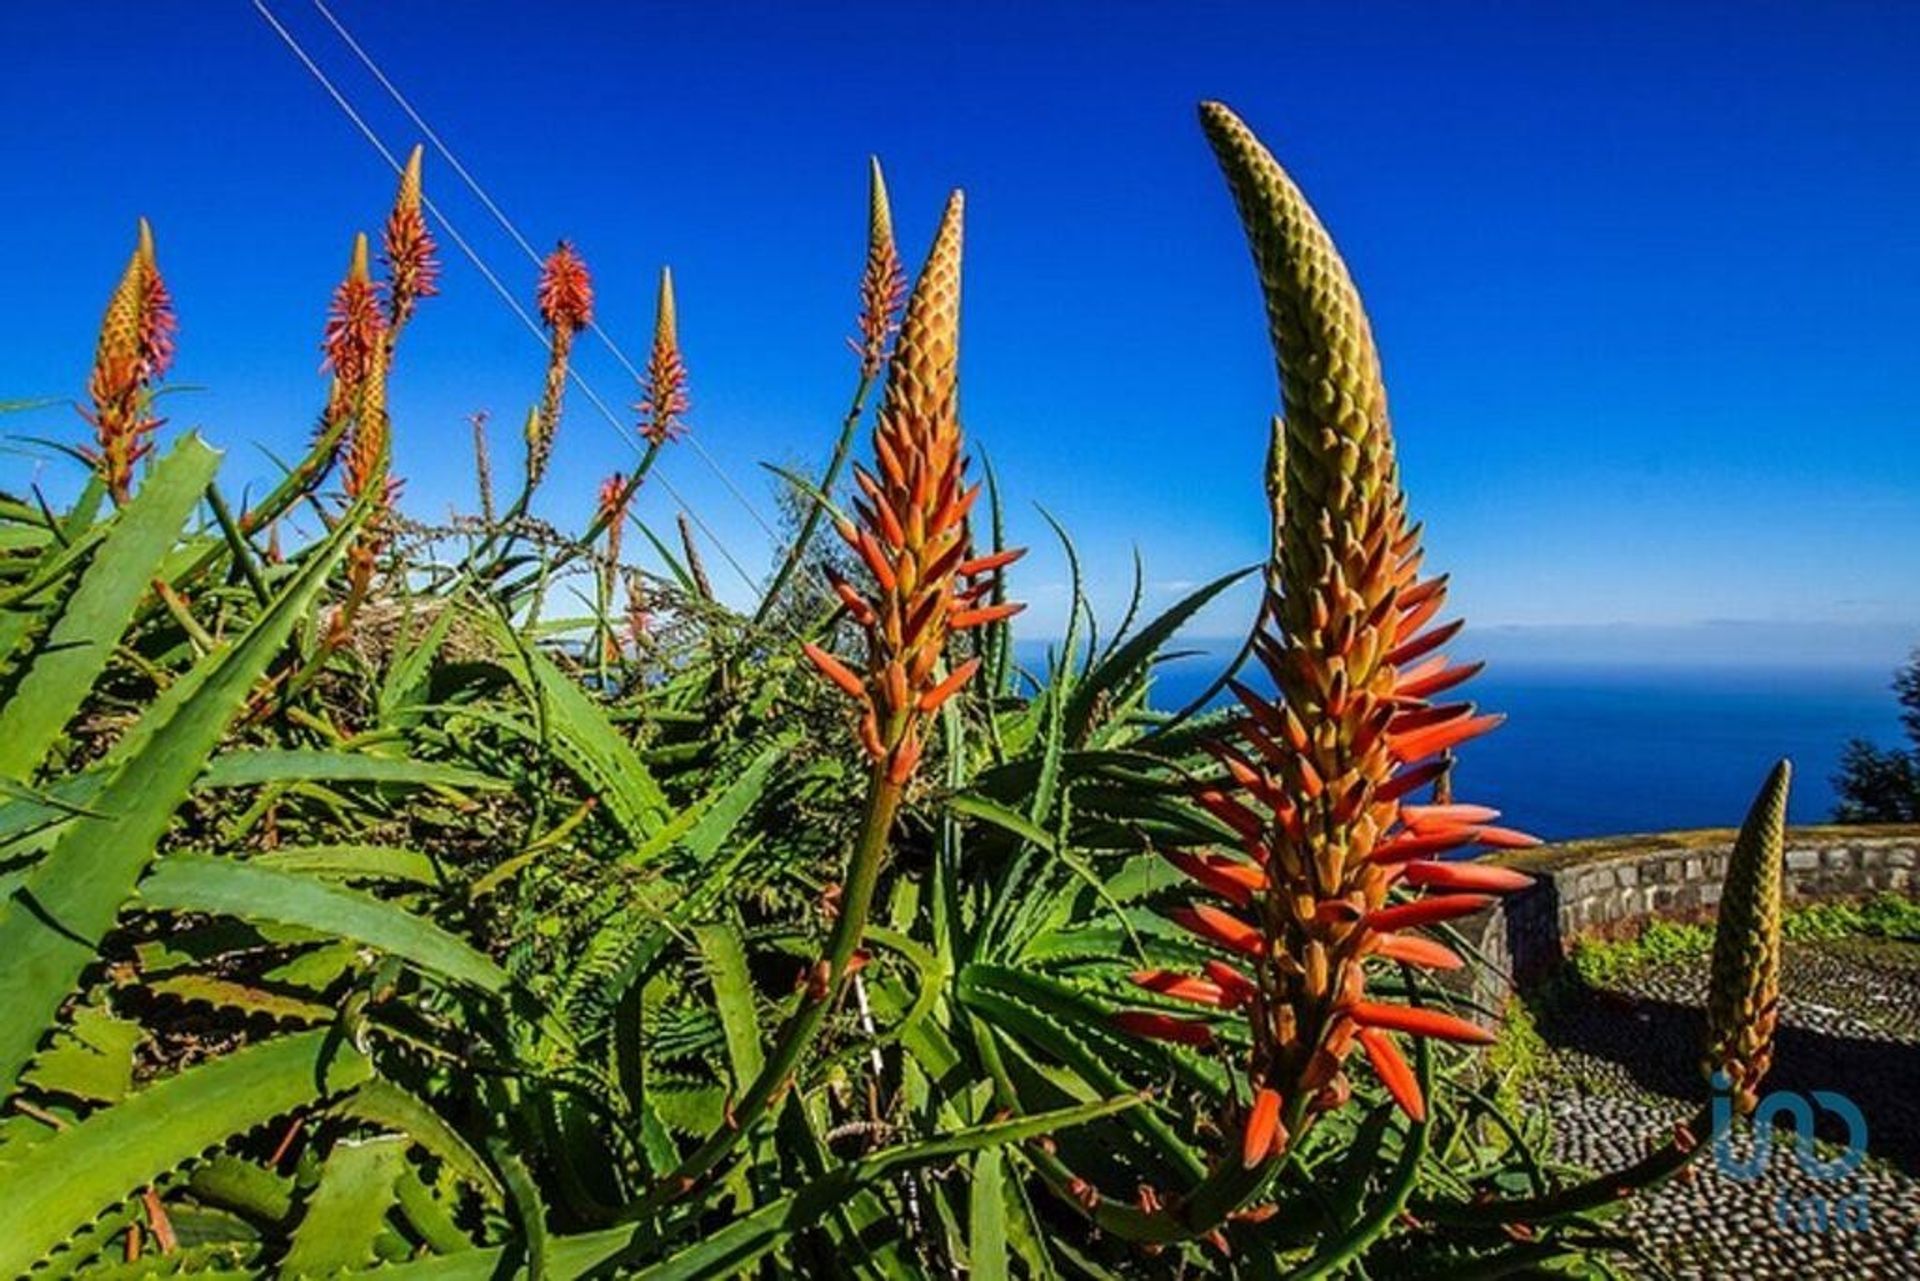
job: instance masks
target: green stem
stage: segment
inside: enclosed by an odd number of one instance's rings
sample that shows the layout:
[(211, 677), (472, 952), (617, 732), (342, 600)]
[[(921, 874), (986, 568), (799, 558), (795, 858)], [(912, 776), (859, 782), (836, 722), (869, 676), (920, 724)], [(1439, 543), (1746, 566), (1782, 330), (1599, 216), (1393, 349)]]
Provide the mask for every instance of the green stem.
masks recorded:
[(902, 798), (902, 786), (887, 780), (885, 761), (874, 765), (860, 830), (846, 873), (837, 916), (825, 947), (829, 976), (824, 994), (808, 989), (782, 1028), (776, 1048), (743, 1094), (732, 1104), (730, 1120), (622, 1216), (628, 1221), (646, 1217), (694, 1186), (724, 1159), (770, 1105), (778, 1100), (794, 1082), (795, 1070), (846, 989), (850, 962), (862, 942), (890, 832)]
[(287, 474), (273, 490), (240, 518), (240, 527), (243, 533), (251, 535), (283, 513), (319, 484), (334, 463), (340, 443), (351, 421), (351, 415), (344, 414), (330, 422), (316, 439), (306, 458)]
[(1481, 1226), (1548, 1221), (1586, 1212), (1617, 1202), (1666, 1180), (1695, 1159), (1710, 1142), (1713, 1123), (1712, 1107), (1708, 1104), (1685, 1125), (1690, 1141), (1677, 1136), (1634, 1164), (1555, 1193), (1525, 1198), (1468, 1203), (1428, 1201), (1414, 1201), (1410, 1207), (1416, 1216), (1450, 1226)]
[(798, 568), (816, 532), (830, 493), (845, 465), (875, 377), (870, 373), (863, 372), (858, 382), (834, 449), (796, 538), (752, 615), (751, 623), (755, 628), (764, 623), (786, 585)]

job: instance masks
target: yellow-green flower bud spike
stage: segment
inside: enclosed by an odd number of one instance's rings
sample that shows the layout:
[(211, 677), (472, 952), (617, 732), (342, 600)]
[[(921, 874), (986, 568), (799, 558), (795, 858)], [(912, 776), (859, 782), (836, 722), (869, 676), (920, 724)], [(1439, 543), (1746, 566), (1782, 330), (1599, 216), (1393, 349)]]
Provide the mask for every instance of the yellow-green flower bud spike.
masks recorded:
[(1775, 766), (1753, 803), (1734, 845), (1723, 886), (1715, 932), (1708, 1005), (1707, 1046), (1703, 1067), (1709, 1075), (1723, 1074), (1737, 1111), (1750, 1112), (1757, 1103), (1757, 1087), (1771, 1065), (1779, 1002), (1785, 821), (1791, 774), (1790, 762), (1783, 760)]

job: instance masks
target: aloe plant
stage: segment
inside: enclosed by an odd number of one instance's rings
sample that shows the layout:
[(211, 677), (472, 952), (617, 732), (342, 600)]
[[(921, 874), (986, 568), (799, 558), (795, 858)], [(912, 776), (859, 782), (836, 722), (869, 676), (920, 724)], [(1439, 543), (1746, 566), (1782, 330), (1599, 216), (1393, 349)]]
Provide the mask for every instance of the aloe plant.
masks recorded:
[[(607, 480), (584, 531), (564, 533), (529, 513), (559, 435), (573, 339), (593, 322), (593, 285), (572, 250), (555, 251), (535, 289), (550, 338), (529, 427), (527, 478), (511, 508), (421, 525), (397, 501), (386, 387), (439, 286), (417, 148), (402, 171), (377, 260), (360, 236), (326, 324), (326, 393), (309, 450), (259, 502), (235, 512), (217, 487), (218, 455), (194, 434), (155, 454), (152, 393), (171, 353), (172, 313), (146, 228), (108, 311), (88, 392), (96, 437), (68, 511), (0, 495), (0, 1218), (0, 1272), (83, 1276), (212, 1271), (305, 1275), (535, 1276), (1336, 1274), (1530, 1266), (1589, 1254), (1605, 1242), (1596, 1214), (1693, 1159), (1697, 1125), (1631, 1168), (1583, 1179), (1540, 1158), (1535, 1128), (1502, 1113), (1470, 1050), (1489, 1018), (1431, 979), (1470, 960), (1445, 922), (1525, 878), (1449, 855), (1529, 843), (1482, 807), (1420, 794), (1491, 720), (1438, 697), (1477, 670), (1438, 659), (1445, 578), (1425, 574), (1393, 457), (1383, 378), (1357, 289), (1299, 188), (1237, 117), (1213, 104), (1202, 115), (1253, 245), (1286, 407), (1267, 466), (1275, 544), (1266, 564), (1221, 576), (1152, 620), (1127, 614), (1105, 637), (1084, 598), (1074, 543), (1068, 632), (1039, 671), (1013, 661), (1019, 575), (992, 473), (973, 479), (957, 411), (962, 204), (950, 201), (905, 309), (891, 204), (873, 164), (851, 404), (817, 483), (795, 480), (794, 528), (760, 601), (737, 613), (713, 599), (690, 531), (662, 536), (644, 481), (688, 404), (670, 275), (661, 277), (636, 464)], [(1716, 951), (1707, 1064), (1749, 1096), (1766, 1070), (1776, 1012), (1783, 769), (1770, 780), (1734, 855)], [(1273, 690), (1234, 682), (1235, 707), (1175, 715), (1153, 701), (1155, 667), (1189, 618), (1251, 572), (1266, 582), (1249, 652)], [(871, 460), (839, 484), (876, 384)], [(847, 550), (836, 560), (813, 537), (831, 517)], [(324, 527), (303, 541), (287, 517), (304, 506)]]

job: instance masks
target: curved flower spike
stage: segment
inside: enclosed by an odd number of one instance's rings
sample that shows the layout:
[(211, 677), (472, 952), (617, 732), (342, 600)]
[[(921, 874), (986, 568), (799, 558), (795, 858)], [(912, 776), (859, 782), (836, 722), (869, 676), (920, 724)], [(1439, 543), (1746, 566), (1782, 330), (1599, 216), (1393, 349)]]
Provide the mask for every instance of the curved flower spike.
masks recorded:
[[(1524, 835), (1486, 826), (1494, 811), (1466, 804), (1419, 804), (1414, 794), (1448, 773), (1452, 751), (1500, 723), (1463, 703), (1437, 705), (1428, 700), (1477, 672), (1477, 665), (1453, 666), (1437, 653), (1461, 630), (1458, 622), (1438, 622), (1448, 588), (1445, 576), (1422, 576), (1420, 539), (1400, 484), (1380, 362), (1365, 310), (1346, 266), (1302, 193), (1251, 131), (1223, 105), (1207, 103), (1200, 116), (1242, 217), (1262, 287), (1285, 412), (1272, 440), (1267, 469), (1274, 535), (1262, 617), (1251, 646), (1275, 694), (1234, 685), (1244, 713), (1233, 742), (1210, 745), (1225, 774), (1199, 790), (1196, 802), (1232, 830), (1246, 858), (1198, 850), (1168, 854), (1204, 894), (1223, 900), (1232, 910), (1198, 902), (1172, 910), (1171, 919), (1226, 956), (1254, 958), (1250, 998), (1234, 1004), (1249, 1020), (1252, 1046), (1243, 1066), (1248, 1084), (1288, 1102), (1284, 1123), (1297, 1133), (1319, 1112), (1339, 1107), (1350, 1094), (1344, 1063), (1358, 1041), (1388, 1092), (1410, 1116), (1425, 1112), (1404, 1061), (1378, 1028), (1460, 1040), (1486, 1040), (1485, 1030), (1437, 1011), (1366, 1001), (1369, 968), (1385, 962), (1447, 970), (1461, 963), (1450, 949), (1410, 931), (1474, 911), (1527, 881), (1516, 873), (1435, 860), (1444, 854), (1530, 842)], [(1269, 1151), (1250, 1134), (1241, 1156), (1256, 1164)], [(1397, 886), (1413, 896), (1392, 901)]]

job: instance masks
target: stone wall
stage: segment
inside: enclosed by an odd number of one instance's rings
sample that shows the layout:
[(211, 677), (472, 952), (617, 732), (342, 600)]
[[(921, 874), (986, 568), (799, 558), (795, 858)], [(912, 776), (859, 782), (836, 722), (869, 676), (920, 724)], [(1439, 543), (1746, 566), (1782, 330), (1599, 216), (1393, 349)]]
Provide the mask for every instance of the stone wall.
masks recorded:
[[(1588, 840), (1524, 851), (1498, 861), (1537, 877), (1537, 884), (1462, 924), (1462, 934), (1476, 943), (1494, 971), (1484, 996), (1499, 998), (1516, 983), (1529, 983), (1558, 965), (1578, 936), (1626, 934), (1650, 917), (1705, 919), (1713, 915), (1735, 832), (1728, 829)], [(1786, 845), (1786, 891), (1788, 902), (1855, 898), (1883, 891), (1920, 894), (1920, 826), (1821, 826), (1789, 829)]]

